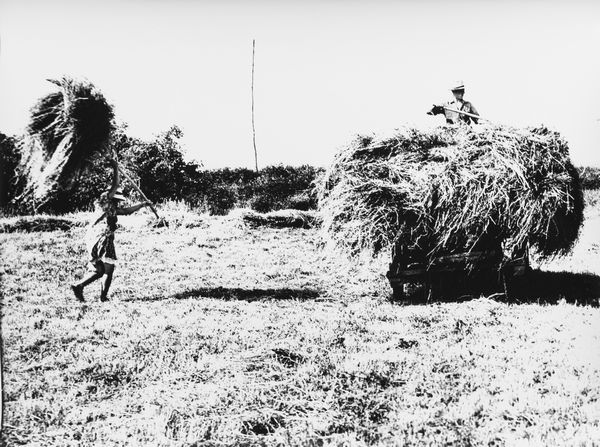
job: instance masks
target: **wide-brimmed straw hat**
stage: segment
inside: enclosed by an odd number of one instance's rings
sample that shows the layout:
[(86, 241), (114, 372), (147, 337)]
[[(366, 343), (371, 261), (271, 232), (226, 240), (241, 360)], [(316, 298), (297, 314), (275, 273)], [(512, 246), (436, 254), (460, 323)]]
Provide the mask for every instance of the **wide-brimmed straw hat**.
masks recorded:
[(114, 200), (121, 201), (125, 201), (126, 199), (127, 198), (123, 195), (122, 191), (118, 191), (114, 193), (113, 198)]
[[(113, 201), (114, 200), (120, 201), (124, 201), (127, 199), (126, 198), (123, 193), (122, 190), (118, 189), (112, 196)], [(100, 199), (101, 201), (106, 200), (108, 199), (110, 191), (106, 191), (101, 194)]]
[(460, 81), (456, 81), (456, 82), (452, 84), (451, 91), (463, 91), (465, 90), (464, 83), (462, 80)]

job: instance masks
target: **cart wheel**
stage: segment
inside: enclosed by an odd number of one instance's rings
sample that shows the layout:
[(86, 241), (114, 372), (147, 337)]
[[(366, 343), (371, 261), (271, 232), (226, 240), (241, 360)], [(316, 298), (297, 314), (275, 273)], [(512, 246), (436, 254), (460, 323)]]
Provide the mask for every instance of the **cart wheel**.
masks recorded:
[(424, 300), (423, 300), (426, 304), (430, 304), (430, 303), (434, 298), (436, 294), (435, 288), (432, 283), (428, 283), (424, 289), (424, 296), (423, 294)]
[(520, 302), (519, 298), (523, 293), (523, 277), (516, 277), (509, 273), (502, 273), (501, 278), (505, 299), (509, 302)]
[(426, 280), (425, 285), (423, 289), (423, 302), (428, 304), (432, 301), (439, 298), (440, 294), (441, 286), (442, 278), (441, 280), (441, 275), (435, 275), (429, 274)]
[(403, 301), (405, 298), (404, 288), (404, 284), (400, 283), (401, 284), (393, 284), (392, 287), (393, 292), (392, 293), (392, 297), (393, 301)]
[(530, 268), (527, 268), (524, 273), (518, 276), (505, 275), (507, 280), (505, 280), (508, 285), (508, 292), (510, 295), (509, 297), (507, 293), (507, 299), (518, 302), (525, 297), (530, 293), (530, 288), (531, 274), (532, 272)]
[(506, 301), (511, 301), (511, 296), (512, 288), (510, 283), (511, 277), (512, 276), (506, 273), (507, 272), (502, 272), (501, 276), (501, 280)]

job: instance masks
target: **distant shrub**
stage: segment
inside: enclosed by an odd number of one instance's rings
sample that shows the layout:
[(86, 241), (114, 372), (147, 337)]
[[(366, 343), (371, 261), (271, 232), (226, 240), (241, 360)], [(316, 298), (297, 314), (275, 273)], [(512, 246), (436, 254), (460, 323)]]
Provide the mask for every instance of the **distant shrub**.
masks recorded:
[(235, 169), (227, 168), (222, 169), (206, 170), (199, 170), (193, 178), (188, 191), (186, 198), (192, 205), (196, 202), (206, 202), (207, 196), (212, 188), (219, 186), (228, 188), (234, 194), (235, 198), (236, 206), (247, 203), (252, 196), (252, 185), (258, 175), (255, 171), (245, 168), (237, 168)]
[(232, 169), (228, 168), (213, 170), (198, 171), (190, 185), (184, 199), (191, 206), (203, 207), (209, 209), (226, 211), (234, 207), (249, 207), (256, 211), (265, 212), (283, 209), (296, 209), (305, 211), (316, 208), (316, 199), (312, 191), (312, 185), (320, 169), (306, 165), (298, 167), (280, 165), (267, 167), (258, 172), (243, 168)]
[(17, 146), (17, 138), (12, 136), (8, 136), (0, 132), (0, 207), (5, 212), (13, 210), (15, 204), (13, 202), (16, 196), (20, 195), (21, 187), (18, 183), (18, 179), (16, 175), (16, 168), (19, 163), (20, 155)]
[(266, 212), (288, 208), (292, 208), (304, 210), (312, 209), (316, 207), (316, 201), (310, 199), (310, 193), (314, 181), (318, 172), (317, 168), (308, 165), (304, 165), (299, 167), (285, 166), (270, 166), (260, 171), (259, 175), (252, 185), (252, 198), (250, 201), (251, 208), (260, 212)]
[(206, 193), (205, 198), (205, 209), (212, 215), (225, 215), (236, 206), (236, 197), (234, 191), (226, 186), (219, 185), (211, 187)]
[(313, 194), (312, 190), (307, 190), (300, 193), (296, 194), (292, 196), (288, 199), (286, 208), (304, 211), (312, 210), (317, 208), (317, 200), (315, 194)]
[(588, 190), (600, 189), (600, 168), (596, 167), (579, 167), (578, 169), (583, 189), (590, 189)]
[(252, 197), (249, 201), (249, 205), (252, 210), (262, 213), (270, 212), (273, 209), (274, 201), (273, 197), (268, 194), (260, 194)]
[(173, 126), (169, 129), (157, 135), (154, 140), (147, 142), (128, 138), (121, 152), (123, 160), (139, 179), (139, 185), (151, 201), (158, 202), (169, 200), (184, 200), (188, 184), (195, 173), (197, 165), (184, 161), (180, 140), (184, 134), (177, 126)]
[[(183, 133), (176, 125), (147, 141), (128, 136), (126, 125), (120, 125), (114, 132), (111, 139), (111, 146), (117, 153), (124, 168), (152, 202), (160, 203), (172, 200), (185, 202), (188, 206), (200, 208), (216, 215), (226, 214), (234, 207), (249, 207), (260, 212), (293, 209), (304, 211), (316, 209), (317, 202), (312, 191), (314, 181), (321, 169), (306, 165), (297, 167), (279, 165), (266, 167), (257, 172), (246, 168), (203, 170), (200, 164), (186, 161), (180, 141)], [(0, 134), (0, 212), (7, 215), (20, 214), (30, 214), (34, 211), (57, 214), (91, 210), (101, 193), (111, 185), (112, 169), (105, 158), (98, 155), (89, 168), (77, 181), (70, 185), (59, 185), (49, 196), (47, 201), (42, 204), (16, 200), (21, 189), (17, 166), (19, 162), (18, 138)], [(123, 181), (124, 192), (133, 198), (137, 196), (129, 182)]]

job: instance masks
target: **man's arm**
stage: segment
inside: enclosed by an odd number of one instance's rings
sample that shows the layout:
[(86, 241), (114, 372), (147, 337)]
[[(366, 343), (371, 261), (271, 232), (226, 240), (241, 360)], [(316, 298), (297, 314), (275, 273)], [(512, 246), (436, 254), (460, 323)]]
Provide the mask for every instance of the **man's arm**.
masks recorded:
[(108, 193), (109, 198), (113, 199), (112, 198), (118, 189), (120, 185), (120, 181), (119, 166), (117, 161), (116, 158), (112, 157), (109, 160), (113, 170), (113, 175), (111, 187)]
[(432, 109), (428, 112), (426, 113), (430, 115), (435, 115), (442, 114), (444, 113), (444, 109), (443, 106), (433, 105)]
[(105, 218), (106, 214), (107, 213), (103, 213), (93, 222), (92, 226), (98, 224), (101, 220)]
[[(469, 113), (476, 115), (480, 115), (473, 105), (469, 101)], [(470, 117), (476, 125), (479, 122), (478, 118)]]
[(117, 214), (120, 215), (128, 215), (132, 214), (145, 207), (150, 205), (152, 203), (150, 202), (142, 202), (135, 205), (129, 207), (121, 208), (117, 208)]

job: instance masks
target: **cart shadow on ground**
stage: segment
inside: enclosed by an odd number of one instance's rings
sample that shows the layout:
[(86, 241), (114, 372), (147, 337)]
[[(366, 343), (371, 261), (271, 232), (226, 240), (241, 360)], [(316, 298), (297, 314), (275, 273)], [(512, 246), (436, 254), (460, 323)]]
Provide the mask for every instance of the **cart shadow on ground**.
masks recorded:
[(513, 280), (508, 290), (500, 284), (478, 284), (468, 279), (447, 281), (435, 296), (428, 295), (425, 289), (417, 285), (401, 304), (429, 304), (437, 302), (462, 302), (482, 297), (486, 297), (502, 302), (516, 304), (556, 304), (563, 301), (572, 304), (593, 306), (598, 308), (600, 301), (600, 276), (589, 273), (555, 272), (539, 270), (532, 270), (524, 277)]
[(574, 304), (598, 306), (600, 298), (600, 276), (589, 273), (553, 272), (538, 270), (533, 270), (527, 277), (525, 282), (521, 285), (520, 290), (516, 290), (515, 299), (524, 302), (531, 302), (547, 304), (552, 304), (564, 299), (568, 303)]
[[(472, 300), (483, 296), (502, 302), (518, 304), (555, 304), (562, 300), (572, 304), (599, 306), (600, 294), (600, 276), (587, 273), (555, 272), (532, 270), (526, 277), (512, 285), (509, 297), (501, 286), (471, 287), (470, 281), (457, 281), (453, 287), (447, 283), (439, 295), (428, 298), (422, 288), (416, 287), (400, 304), (424, 305), (439, 302), (460, 302)], [(211, 298), (225, 300), (252, 301), (269, 300), (297, 300), (332, 301), (326, 291), (310, 288), (256, 288), (220, 287), (203, 287), (186, 290), (169, 295), (151, 296), (126, 301), (157, 301), (170, 299), (181, 300), (199, 298)]]

